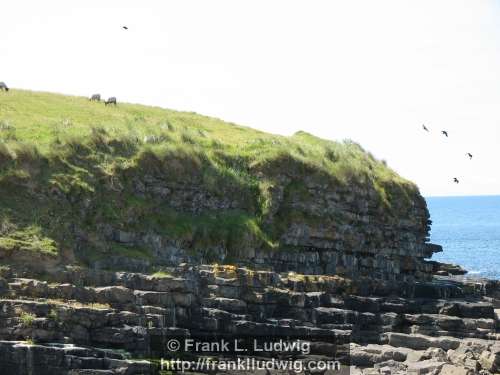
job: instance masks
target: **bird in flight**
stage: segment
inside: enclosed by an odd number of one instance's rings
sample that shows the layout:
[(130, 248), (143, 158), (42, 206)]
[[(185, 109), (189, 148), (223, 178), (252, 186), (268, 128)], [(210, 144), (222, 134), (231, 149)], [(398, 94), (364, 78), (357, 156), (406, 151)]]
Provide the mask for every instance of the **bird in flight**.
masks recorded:
[(444, 130), (442, 130), (441, 133), (447, 137), (448, 137), (448, 132)]
[(458, 178), (454, 177), (456, 178), (453, 179), (454, 183), (458, 184), (459, 182)]
[(423, 124), (422, 126), (423, 130), (427, 131), (428, 133), (429, 131), (429, 129)]
[(127, 26), (123, 26), (122, 27), (124, 30), (128, 30), (128, 27)]
[(470, 153), (465, 154), (470, 158), (468, 159), (472, 159), (473, 157), (474, 156)]

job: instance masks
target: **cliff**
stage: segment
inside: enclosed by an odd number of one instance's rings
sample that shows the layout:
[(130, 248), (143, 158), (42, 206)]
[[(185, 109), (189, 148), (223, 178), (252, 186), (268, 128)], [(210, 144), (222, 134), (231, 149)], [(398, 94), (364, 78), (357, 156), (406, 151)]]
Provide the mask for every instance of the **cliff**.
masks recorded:
[(156, 268), (186, 262), (196, 264), (212, 263), (248, 265), (257, 268), (278, 271), (295, 271), (308, 274), (335, 274), (349, 276), (362, 276), (401, 281), (428, 278), (432, 267), (423, 260), (437, 249), (426, 244), (430, 222), (425, 202), (415, 185), (398, 176), (388, 167), (350, 140), (341, 143), (323, 140), (303, 132), (287, 137), (268, 134), (196, 114), (120, 103), (114, 108), (83, 98), (14, 90), (0, 97), (0, 254), (10, 262), (36, 258), (51, 266), (59, 264), (77, 264), (106, 269), (119, 269), (146, 272)]

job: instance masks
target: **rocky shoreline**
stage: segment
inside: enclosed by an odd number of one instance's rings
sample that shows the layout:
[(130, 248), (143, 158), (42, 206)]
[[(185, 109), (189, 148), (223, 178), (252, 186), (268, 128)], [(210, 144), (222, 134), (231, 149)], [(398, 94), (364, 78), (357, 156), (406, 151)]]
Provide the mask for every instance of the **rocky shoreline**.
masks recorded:
[(272, 337), (299, 337), (315, 343), (309, 355), (300, 359), (308, 361), (331, 357), (335, 348), (348, 348), (347, 355), (341, 358), (352, 374), (494, 374), (500, 370), (500, 282), (487, 280), (475, 280), (453, 276), (435, 276), (433, 280), (410, 283), (361, 278), (355, 280), (335, 276), (259, 271), (231, 266), (185, 264), (167, 270), (161, 276), (66, 267), (50, 273), (17, 267), (2, 267), (0, 311), (0, 363), (8, 374), (28, 375), (87, 374), (158, 374), (153, 358), (168, 358), (172, 354), (165, 350), (165, 341), (171, 337), (191, 337), (216, 333), (238, 337), (257, 335)]

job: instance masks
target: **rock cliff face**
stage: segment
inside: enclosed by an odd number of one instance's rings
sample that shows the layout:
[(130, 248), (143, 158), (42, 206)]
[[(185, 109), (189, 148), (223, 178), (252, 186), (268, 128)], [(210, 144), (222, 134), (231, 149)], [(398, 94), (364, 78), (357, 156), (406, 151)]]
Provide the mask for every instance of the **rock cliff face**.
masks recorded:
[[(268, 270), (356, 277), (368, 276), (383, 280), (406, 281), (429, 279), (432, 267), (424, 261), (440, 248), (426, 244), (430, 223), (425, 201), (414, 184), (404, 179), (353, 141), (336, 142), (324, 140), (303, 132), (287, 137), (272, 135), (195, 114), (123, 104), (111, 111), (85, 99), (14, 90), (1, 98), (7, 122), (0, 134), (0, 255), (11, 263), (34, 257), (53, 266), (78, 263), (93, 267), (144, 272), (160, 266), (176, 266), (179, 262), (233, 264)], [(70, 116), (60, 124), (59, 111)], [(102, 125), (92, 127), (89, 122)]]
[[(192, 166), (188, 173), (170, 174), (171, 159), (167, 169), (154, 167), (157, 160), (148, 160), (146, 171), (141, 164), (132, 168), (117, 169), (109, 185), (96, 183), (103, 177), (97, 177), (92, 192), (63, 192), (49, 181), (32, 181), (34, 187), (28, 190), (25, 184), (16, 187), (37, 211), (47, 212), (42, 218), (42, 232), (52, 231), (60, 253), (58, 259), (46, 257), (51, 263), (83, 262), (91, 267), (146, 272), (154, 267), (174, 266), (184, 262), (195, 264), (232, 264), (280, 272), (294, 271), (305, 274), (318, 274), (373, 278), (398, 281), (428, 280), (433, 267), (425, 260), (441, 248), (427, 243), (430, 223), (425, 201), (414, 185), (406, 182), (379, 182), (367, 177), (363, 184), (358, 178), (342, 181), (336, 177), (309, 167), (299, 172), (300, 163), (294, 158), (285, 165), (262, 168), (250, 164), (246, 166), (251, 185), (235, 186), (225, 180), (214, 186), (206, 176), (211, 166)], [(0, 237), (0, 255), (15, 261), (31, 256), (35, 251), (22, 251), (26, 243), (38, 243), (36, 239), (17, 240), (15, 233), (2, 242)], [(0, 182), (0, 187), (15, 199), (16, 190)], [(20, 224), (7, 222), (4, 226), (6, 232)], [(32, 221), (28, 211), (19, 221)], [(6, 218), (10, 221), (10, 213), (6, 209)]]
[[(377, 192), (369, 185), (363, 187), (335, 185), (330, 183), (320, 183), (312, 178), (281, 174), (273, 177), (274, 182), (268, 201), (269, 209), (264, 220), (263, 229), (271, 229), (276, 240), (276, 248), (264, 248), (252, 238), (242, 237), (236, 240), (233, 251), (229, 254), (224, 243), (198, 250), (194, 255), (189, 243), (150, 231), (142, 232), (133, 232), (108, 226), (103, 229), (107, 240), (130, 246), (150, 248), (155, 256), (154, 262), (171, 266), (184, 262), (199, 264), (214, 262), (221, 264), (230, 263), (277, 271), (294, 271), (306, 274), (342, 275), (352, 277), (366, 276), (388, 280), (406, 281), (429, 279), (432, 268), (424, 259), (431, 257), (433, 252), (440, 251), (440, 247), (426, 243), (430, 222), (425, 201), (416, 190), (404, 202), (392, 201), (392, 208), (380, 202)], [(244, 203), (227, 197), (217, 198), (205, 192), (203, 186), (176, 187), (160, 176), (154, 178), (147, 176), (148, 185), (136, 180), (134, 194), (156, 200), (164, 200), (173, 209), (183, 212), (196, 211), (203, 214), (215, 214), (229, 208), (239, 209)], [(104, 262), (97, 262), (100, 267), (124, 265), (124, 260), (109, 258)]]

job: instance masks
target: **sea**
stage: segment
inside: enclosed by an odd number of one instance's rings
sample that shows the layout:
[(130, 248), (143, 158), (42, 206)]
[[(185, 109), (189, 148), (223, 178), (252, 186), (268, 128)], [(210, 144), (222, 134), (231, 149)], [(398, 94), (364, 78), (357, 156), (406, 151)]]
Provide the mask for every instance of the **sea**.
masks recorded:
[(457, 264), (469, 271), (468, 275), (473, 276), (500, 279), (500, 196), (465, 196), (461, 197), (430, 197), (426, 198), (432, 221), (431, 242), (443, 246), (443, 252), (435, 254), (431, 259), (443, 262)]

